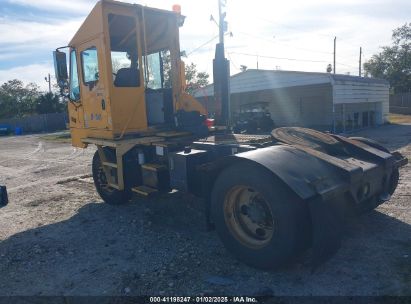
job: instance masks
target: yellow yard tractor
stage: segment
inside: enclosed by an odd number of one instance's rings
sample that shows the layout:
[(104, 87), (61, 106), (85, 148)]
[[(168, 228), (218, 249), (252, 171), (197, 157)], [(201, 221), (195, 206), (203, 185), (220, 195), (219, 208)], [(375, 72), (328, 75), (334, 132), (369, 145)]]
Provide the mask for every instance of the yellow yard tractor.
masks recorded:
[(179, 30), (185, 19), (177, 5), (170, 11), (107, 0), (98, 2), (68, 45), (57, 49), (54, 53), (56, 76), (63, 95), (68, 101), (70, 128), (73, 146), (84, 148), (93, 143), (98, 148), (92, 160), (92, 171), (96, 190), (106, 203), (115, 205), (127, 202), (134, 196), (152, 196), (174, 190), (190, 193), (204, 199), (208, 228), (215, 228), (226, 248), (240, 260), (255, 267), (272, 268), (281, 266), (306, 248), (313, 247), (314, 263), (322, 261), (338, 248), (344, 217), (351, 210), (363, 211), (372, 209), (390, 198), (398, 183), (399, 168), (408, 161), (398, 153), (391, 153), (376, 142), (363, 138), (352, 139), (302, 128), (276, 128), (268, 135), (235, 134), (231, 132), (228, 81), (229, 70), (222, 42), (217, 45), (214, 67), (214, 86), (217, 117), (215, 125), (208, 119), (206, 110), (197, 100), (185, 93), (184, 65), (181, 59), (179, 43)]

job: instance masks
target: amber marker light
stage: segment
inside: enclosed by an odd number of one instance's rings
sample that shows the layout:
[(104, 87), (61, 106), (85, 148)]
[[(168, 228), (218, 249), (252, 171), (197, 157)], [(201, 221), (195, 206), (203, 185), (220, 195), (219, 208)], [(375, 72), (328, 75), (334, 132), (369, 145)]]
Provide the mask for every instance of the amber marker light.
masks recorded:
[(176, 4), (172, 6), (172, 11), (178, 14), (181, 14), (181, 5), (177, 4)]

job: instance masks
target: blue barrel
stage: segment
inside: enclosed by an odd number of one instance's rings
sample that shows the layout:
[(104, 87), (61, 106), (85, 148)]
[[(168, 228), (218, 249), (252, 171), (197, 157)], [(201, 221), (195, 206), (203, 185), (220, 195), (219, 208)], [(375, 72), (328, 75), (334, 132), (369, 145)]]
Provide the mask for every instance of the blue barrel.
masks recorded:
[(23, 133), (23, 129), (20, 127), (15, 127), (15, 135), (22, 135)]

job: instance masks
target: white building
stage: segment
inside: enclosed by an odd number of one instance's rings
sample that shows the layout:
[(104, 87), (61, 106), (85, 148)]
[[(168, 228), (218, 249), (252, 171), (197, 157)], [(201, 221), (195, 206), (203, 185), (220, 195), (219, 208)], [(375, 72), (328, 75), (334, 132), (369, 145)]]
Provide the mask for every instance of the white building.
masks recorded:
[[(358, 128), (383, 124), (387, 122), (389, 107), (389, 83), (385, 80), (337, 74), (290, 71), (256, 70), (246, 70), (248, 71), (231, 76), (231, 108), (232, 112), (238, 111), (240, 106), (246, 104), (254, 102), (269, 102), (269, 110), (276, 126), (301, 126), (315, 128), (323, 130), (348, 131)], [(195, 96), (208, 108), (209, 112), (213, 112), (213, 84), (197, 91)]]

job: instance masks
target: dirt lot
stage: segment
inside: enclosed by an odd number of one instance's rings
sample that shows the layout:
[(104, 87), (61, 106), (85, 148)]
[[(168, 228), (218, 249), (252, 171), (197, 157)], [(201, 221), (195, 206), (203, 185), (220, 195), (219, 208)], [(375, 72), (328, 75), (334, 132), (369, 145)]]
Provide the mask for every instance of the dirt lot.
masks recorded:
[[(277, 272), (263, 272), (248, 267), (236, 261), (225, 251), (215, 232), (205, 232), (203, 206), (200, 200), (176, 194), (172, 197), (149, 201), (140, 199), (123, 206), (115, 207), (104, 204), (95, 192), (90, 175), (90, 162), (95, 149), (75, 150), (67, 143), (46, 140), (36, 135), (30, 136), (0, 138), (0, 184), (7, 184), (11, 204), (0, 210), (0, 295), (169, 295), (184, 295), (221, 293), (228, 294), (320, 295), (411, 295), (411, 181), (411, 166), (407, 165), (401, 172), (400, 184), (392, 199), (374, 211), (350, 222), (340, 251), (312, 275), (307, 254), (301, 257), (293, 264)], [(362, 131), (358, 133), (378, 140), (392, 150), (398, 150), (411, 158), (411, 122)]]

